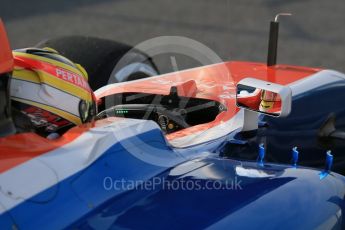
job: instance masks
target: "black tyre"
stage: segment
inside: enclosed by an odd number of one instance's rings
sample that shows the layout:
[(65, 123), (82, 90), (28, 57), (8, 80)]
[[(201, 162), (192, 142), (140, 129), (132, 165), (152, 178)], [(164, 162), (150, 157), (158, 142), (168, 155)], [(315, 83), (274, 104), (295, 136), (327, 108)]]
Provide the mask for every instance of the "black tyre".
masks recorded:
[(81, 65), (85, 68), (89, 76), (89, 82), (90, 86), (94, 91), (110, 83), (122, 82), (144, 78), (156, 75), (158, 75), (157, 69), (150, 57), (138, 50), (133, 49), (131, 46), (109, 40), (91, 37), (81, 36), (67, 36), (43, 41), (35, 46), (42, 48), (45, 47), (49, 47), (57, 50), (60, 54)]

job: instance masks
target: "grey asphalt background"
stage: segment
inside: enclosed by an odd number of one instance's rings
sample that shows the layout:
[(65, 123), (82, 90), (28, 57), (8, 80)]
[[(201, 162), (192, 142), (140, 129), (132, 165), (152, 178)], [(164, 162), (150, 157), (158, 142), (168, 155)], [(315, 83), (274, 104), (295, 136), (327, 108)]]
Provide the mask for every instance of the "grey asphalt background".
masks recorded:
[(290, 12), (294, 14), (291, 18), (282, 18), (278, 59), (279, 63), (328, 68), (345, 72), (345, 0), (195, 0), (61, 0), (57, 1), (49, 0), (12, 1), (0, 0), (0, 14), (6, 25), (13, 49), (31, 46), (43, 39), (66, 35), (89, 35), (121, 41), (131, 45), (135, 45), (148, 39), (164, 35), (174, 35), (183, 36), (194, 39), (206, 45), (216, 52), (224, 60), (244, 60), (266, 62), (267, 41), (269, 21), (279, 12)]

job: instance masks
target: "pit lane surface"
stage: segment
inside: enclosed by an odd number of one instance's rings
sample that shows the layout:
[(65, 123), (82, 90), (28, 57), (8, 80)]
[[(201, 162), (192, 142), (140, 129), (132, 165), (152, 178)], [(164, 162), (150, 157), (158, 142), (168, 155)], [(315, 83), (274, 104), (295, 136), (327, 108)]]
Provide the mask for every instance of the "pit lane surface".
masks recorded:
[[(206, 45), (216, 52), (224, 60), (235, 60), (266, 61), (266, 53), (269, 21), (279, 12), (290, 12), (294, 14), (291, 18), (282, 18), (281, 34), (279, 47), (278, 62), (280, 63), (329, 68), (345, 72), (344, 56), (345, 52), (345, 4), (343, 0), (326, 1), (322, 0), (243, 0), (239, 1), (231, 0), (219, 0), (215, 1), (201, 0), (140, 0), (118, 0), (114, 1), (106, 0), (63, 0), (59, 1), (47, 0), (16, 1), (2, 0), (0, 4), (0, 16), (5, 21), (13, 48), (19, 48), (33, 45), (43, 39), (59, 36), (76, 34), (81, 35), (92, 35), (124, 42), (134, 45), (151, 38), (164, 35), (172, 35), (185, 36), (196, 40)], [(181, 57), (177, 61), (178, 69), (190, 68), (199, 64)], [(163, 63), (162, 72), (168, 72), (175, 69), (168, 63)]]

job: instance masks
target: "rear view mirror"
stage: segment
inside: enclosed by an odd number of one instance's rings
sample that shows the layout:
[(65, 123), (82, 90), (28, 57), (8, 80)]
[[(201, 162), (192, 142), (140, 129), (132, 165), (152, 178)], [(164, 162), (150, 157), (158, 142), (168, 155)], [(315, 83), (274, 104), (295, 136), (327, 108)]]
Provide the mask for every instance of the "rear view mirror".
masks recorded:
[(292, 95), (291, 90), (288, 86), (284, 86), (277, 84), (256, 79), (252, 78), (247, 78), (240, 81), (237, 85), (237, 89), (236, 102), (238, 107), (257, 112), (273, 116), (280, 117), (284, 117), (288, 116), (291, 110), (291, 105)]

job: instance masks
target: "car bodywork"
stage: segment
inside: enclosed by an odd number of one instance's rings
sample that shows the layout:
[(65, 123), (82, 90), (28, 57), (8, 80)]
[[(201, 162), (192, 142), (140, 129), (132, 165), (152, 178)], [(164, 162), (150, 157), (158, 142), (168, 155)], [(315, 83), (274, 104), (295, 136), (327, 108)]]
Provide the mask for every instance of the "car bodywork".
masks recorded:
[[(340, 85), (344, 76), (336, 72), (318, 69), (283, 65), (268, 66), (261, 63), (239, 62), (226, 62), (135, 81), (105, 86), (95, 92), (100, 108), (105, 109), (119, 101), (123, 104), (151, 104), (175, 109), (183, 103), (188, 113), (199, 118), (195, 122), (189, 121), (190, 127), (184, 127), (173, 132), (163, 132), (162, 126), (149, 119), (133, 119), (122, 116), (109, 117), (72, 128), (58, 139), (50, 140), (33, 133), (21, 133), (0, 138), (0, 226), (5, 229), (14, 228), (34, 229), (41, 228), (57, 229), (66, 228), (102, 229), (121, 228), (221, 228), (256, 227), (260, 225), (266, 228), (342, 228), (345, 190), (344, 177), (336, 173), (322, 170), (286, 164), (277, 164), (226, 158), (228, 146), (234, 144), (247, 149), (244, 153), (257, 156), (258, 148), (247, 148), (245, 144), (248, 140), (240, 136), (245, 126), (244, 111), (236, 107), (236, 84), (245, 77), (250, 77), (292, 87), (294, 103), (318, 90), (324, 79), (329, 90)], [(163, 187), (176, 182), (180, 184), (190, 182), (201, 187), (190, 189)], [(272, 120), (264, 117), (266, 128), (290, 124), (279, 119)], [(313, 116), (305, 116), (301, 126), (312, 120)], [(221, 188), (207, 187), (207, 183), (217, 183)], [(151, 182), (156, 185), (147, 189), (141, 185)], [(117, 181), (124, 181), (121, 187), (114, 186)], [(250, 143), (257, 146), (258, 139)], [(293, 106), (292, 114), (299, 108)], [(286, 117), (294, 122), (296, 117)], [(233, 187), (221, 187), (230, 183)], [(284, 151), (291, 148), (286, 144)], [(204, 119), (211, 114), (212, 119)], [(139, 182), (132, 186), (131, 181)]]

